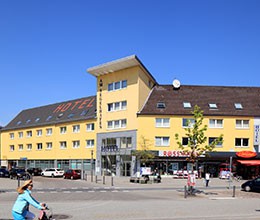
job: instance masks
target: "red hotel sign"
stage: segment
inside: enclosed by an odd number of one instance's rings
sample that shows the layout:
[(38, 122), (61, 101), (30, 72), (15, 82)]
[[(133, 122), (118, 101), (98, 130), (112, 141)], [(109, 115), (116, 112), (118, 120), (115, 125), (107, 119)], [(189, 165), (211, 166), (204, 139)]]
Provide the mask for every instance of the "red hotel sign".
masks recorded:
[(185, 157), (189, 156), (189, 153), (187, 152), (175, 150), (171, 150), (173, 151), (159, 151), (159, 156), (164, 157)]

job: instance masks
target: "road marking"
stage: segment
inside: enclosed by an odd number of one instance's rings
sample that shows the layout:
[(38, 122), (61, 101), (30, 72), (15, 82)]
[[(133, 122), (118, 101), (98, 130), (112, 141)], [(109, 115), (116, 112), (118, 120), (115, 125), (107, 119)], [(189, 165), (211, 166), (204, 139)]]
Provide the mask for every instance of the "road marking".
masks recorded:
[(231, 197), (209, 197), (209, 199), (214, 200), (227, 200), (231, 199), (232, 200), (237, 198)]
[(82, 193), (84, 191), (75, 191), (75, 193)]

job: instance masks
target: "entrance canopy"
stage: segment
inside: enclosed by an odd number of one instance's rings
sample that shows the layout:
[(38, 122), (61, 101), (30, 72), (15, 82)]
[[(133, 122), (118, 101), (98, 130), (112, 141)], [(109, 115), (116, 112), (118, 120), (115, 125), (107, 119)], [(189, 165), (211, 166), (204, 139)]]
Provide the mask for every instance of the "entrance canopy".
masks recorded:
[(260, 167), (260, 160), (238, 160), (236, 161), (244, 165), (249, 166), (258, 166), (259, 165)]

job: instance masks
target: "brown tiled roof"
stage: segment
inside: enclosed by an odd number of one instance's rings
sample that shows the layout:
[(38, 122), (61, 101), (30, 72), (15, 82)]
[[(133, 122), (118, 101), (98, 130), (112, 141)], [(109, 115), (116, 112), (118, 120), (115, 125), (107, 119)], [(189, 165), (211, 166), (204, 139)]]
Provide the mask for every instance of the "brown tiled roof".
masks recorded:
[(68, 122), (92, 119), (96, 117), (96, 96), (89, 96), (91, 97), (86, 97), (54, 104), (33, 108), (21, 111), (9, 124), (1, 130), (8, 130), (39, 126)]
[[(260, 117), (260, 87), (239, 87), (217, 86), (197, 86), (183, 85), (178, 89), (173, 89), (173, 85), (159, 85), (154, 87), (142, 110), (140, 111), (139, 115), (191, 115), (191, 112), (194, 106), (197, 105), (204, 111), (204, 115), (227, 116), (241, 116)], [(191, 109), (185, 109), (183, 106), (183, 102), (190, 102), (192, 107)], [(244, 109), (237, 110), (234, 105), (234, 103), (241, 103)], [(165, 102), (165, 108), (157, 108), (157, 102)], [(209, 109), (209, 103), (214, 103), (217, 105), (217, 109)]]

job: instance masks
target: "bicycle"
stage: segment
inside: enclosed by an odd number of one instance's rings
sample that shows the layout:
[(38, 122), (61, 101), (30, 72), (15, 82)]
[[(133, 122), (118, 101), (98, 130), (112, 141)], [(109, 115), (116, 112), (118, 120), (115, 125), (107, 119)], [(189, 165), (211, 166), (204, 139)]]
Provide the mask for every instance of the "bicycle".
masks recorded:
[(38, 220), (56, 220), (52, 218), (53, 214), (52, 216), (52, 209), (47, 206), (45, 206), (46, 209), (45, 210), (41, 210), (38, 217)]
[(233, 180), (234, 180), (238, 182), (240, 182), (241, 179), (242, 181), (242, 177), (238, 175), (231, 174), (232, 181)]

